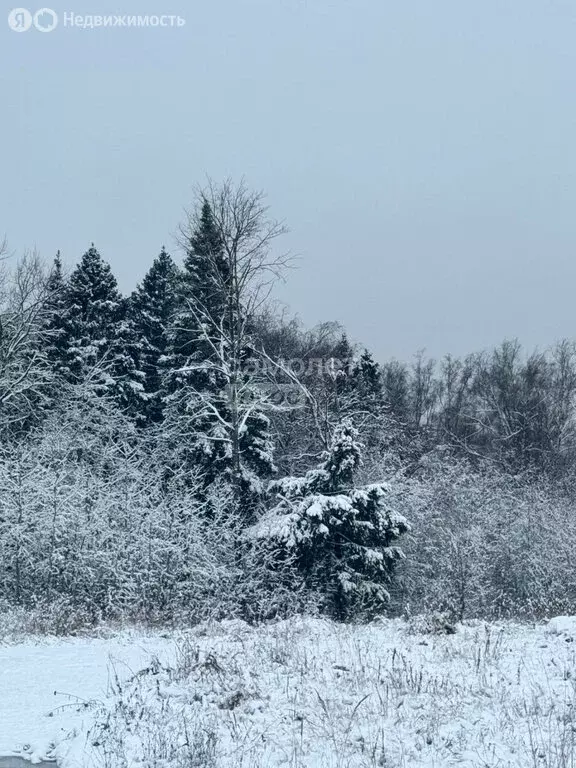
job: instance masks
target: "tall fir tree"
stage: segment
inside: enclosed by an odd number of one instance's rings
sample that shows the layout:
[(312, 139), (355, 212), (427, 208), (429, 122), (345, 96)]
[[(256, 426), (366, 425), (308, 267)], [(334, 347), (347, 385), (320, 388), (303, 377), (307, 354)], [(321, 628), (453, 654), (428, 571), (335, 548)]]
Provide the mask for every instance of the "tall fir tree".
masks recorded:
[(122, 322), (125, 311), (125, 306), (110, 266), (102, 259), (93, 243), (70, 276), (63, 294), (64, 309), (62, 315), (59, 349), (59, 368), (66, 378), (74, 384), (90, 378), (96, 389), (102, 393), (113, 388), (112, 372), (118, 326)]
[(65, 355), (64, 315), (66, 307), (66, 282), (63, 275), (61, 255), (58, 250), (47, 280), (45, 311), (46, 358), (57, 376), (61, 371)]
[(141, 368), (141, 339), (129, 313), (130, 304), (128, 299), (123, 299), (120, 314), (120, 320), (117, 324), (108, 354), (109, 365), (107, 369), (112, 379), (110, 389), (118, 405), (125, 415), (132, 418), (136, 423), (142, 425), (142, 419), (141, 415), (147, 400), (145, 390), (145, 376)]
[(177, 305), (177, 287), (179, 272), (171, 257), (163, 246), (159, 255), (142, 281), (129, 298), (125, 325), (126, 351), (130, 359), (125, 362), (124, 366), (132, 392), (132, 409), (140, 426), (147, 426), (163, 421), (163, 388), (162, 383), (166, 368), (166, 356), (169, 351), (169, 336), (170, 328)]
[(202, 475), (207, 486), (217, 479), (227, 479), (236, 490), (240, 504), (248, 510), (261, 490), (260, 478), (274, 471), (268, 417), (257, 405), (258, 394), (250, 372), (243, 370), (243, 363), (251, 354), (251, 340), (238, 286), (232, 279), (235, 255), (227, 240), (228, 234), (213, 214), (210, 203), (204, 198), (193, 227), (186, 239), (187, 250), (179, 283), (178, 307), (171, 334), (171, 353), (168, 358), (170, 370), (167, 379), (166, 436), (174, 435), (172, 442), (177, 451), (179, 464), (194, 466)]
[(373, 357), (369, 350), (364, 349), (363, 353), (353, 364), (351, 373), (358, 396), (364, 403), (372, 409), (376, 410), (382, 407), (384, 399), (380, 367)]
[(199, 369), (197, 363), (209, 359), (213, 354), (210, 341), (219, 342), (214, 337), (214, 330), (222, 321), (226, 322), (228, 298), (229, 268), (225, 257), (222, 239), (215, 222), (209, 202), (204, 201), (198, 223), (185, 242), (186, 254), (178, 282), (178, 307), (174, 319), (171, 341), (171, 368), (174, 373), (170, 387), (172, 391), (192, 379), (195, 386), (218, 387), (217, 383), (210, 380), (205, 371)]

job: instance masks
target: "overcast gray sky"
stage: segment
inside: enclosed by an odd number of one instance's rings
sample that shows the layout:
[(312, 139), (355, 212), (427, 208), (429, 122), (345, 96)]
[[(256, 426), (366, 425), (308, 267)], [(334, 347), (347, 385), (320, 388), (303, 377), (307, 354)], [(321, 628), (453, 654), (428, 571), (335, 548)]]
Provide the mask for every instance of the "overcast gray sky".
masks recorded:
[[(140, 279), (164, 242), (169, 248), (194, 184), (206, 177), (245, 176), (250, 186), (266, 190), (273, 213), (291, 227), (284, 245), (301, 255), (299, 266), (277, 293), (308, 324), (338, 319), (379, 357), (408, 359), (421, 347), (434, 356), (478, 350), (515, 335), (531, 348), (576, 335), (576, 3), (572, 0), (209, 0), (200, 3), (162, 0), (72, 1), (64, 5), (46, 0), (62, 20), (52, 33), (15, 33), (0, 19), (1, 98), (0, 233), (5, 232), (14, 250), (35, 246), (49, 259), (59, 247), (67, 263), (74, 263), (93, 240), (127, 292)], [(62, 14), (179, 14), (187, 20), (185, 27), (81, 29), (63, 27)]]

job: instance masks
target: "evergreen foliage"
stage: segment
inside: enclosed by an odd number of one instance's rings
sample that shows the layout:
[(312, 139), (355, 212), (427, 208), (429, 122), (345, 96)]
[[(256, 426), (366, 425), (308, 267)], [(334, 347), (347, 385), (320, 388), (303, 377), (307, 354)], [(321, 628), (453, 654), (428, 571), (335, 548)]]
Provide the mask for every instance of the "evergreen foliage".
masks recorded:
[(179, 271), (164, 246), (145, 277), (129, 298), (124, 332), (130, 358), (125, 365), (128, 381), (132, 384), (131, 407), (140, 426), (148, 426), (161, 422), (163, 418), (163, 380), (166, 374), (166, 356), (169, 351), (169, 334), (177, 304), (177, 296), (176, 291)]
[(277, 496), (278, 503), (250, 532), (254, 538), (267, 540), (272, 547), (295, 557), (298, 568), (305, 574), (308, 586), (325, 594), (325, 610), (337, 619), (345, 620), (357, 615), (371, 615), (383, 608), (389, 600), (388, 587), (395, 564), (404, 556), (395, 542), (409, 529), (406, 520), (392, 509), (388, 501), (388, 488), (383, 484), (375, 484), (360, 488), (354, 488), (354, 476), (361, 462), (361, 452), (357, 433), (350, 420), (343, 420), (335, 430), (330, 447), (319, 467), (300, 478), (287, 478), (272, 484), (270, 491)]
[(118, 290), (117, 283), (108, 264), (104, 262), (93, 244), (84, 255), (66, 283), (64, 294), (64, 309), (61, 321), (61, 332), (59, 336), (59, 349), (62, 354), (57, 366), (70, 383), (77, 383), (90, 379), (97, 391), (105, 392), (113, 388), (112, 367), (115, 351), (115, 339), (118, 333), (118, 326), (124, 320), (125, 304)]
[[(267, 218), (261, 195), (227, 183), (203, 191), (184, 231), (184, 263), (179, 269), (164, 248), (129, 298), (122, 297), (111, 269), (92, 245), (68, 277), (58, 254), (48, 272), (34, 253), (0, 267), (0, 600), (29, 606), (38, 601), (61, 601), (92, 616), (204, 616), (270, 617), (310, 604), (343, 621), (386, 611), (443, 609), (455, 617), (545, 616), (550, 611), (576, 611), (576, 581), (569, 566), (576, 541), (573, 506), (576, 471), (576, 344), (568, 339), (545, 351), (527, 355), (513, 339), (490, 351), (434, 362), (419, 352), (412, 364), (379, 362), (349, 339), (341, 325), (327, 322), (308, 330), (267, 302), (269, 286), (283, 264), (269, 244), (283, 229)], [(284, 478), (273, 482), (277, 462)]]

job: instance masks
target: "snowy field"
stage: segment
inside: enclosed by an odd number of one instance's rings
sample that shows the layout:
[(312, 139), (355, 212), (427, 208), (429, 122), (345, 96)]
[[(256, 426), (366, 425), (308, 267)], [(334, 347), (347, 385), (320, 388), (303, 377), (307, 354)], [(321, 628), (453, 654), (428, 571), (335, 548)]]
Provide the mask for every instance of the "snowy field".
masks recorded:
[(187, 767), (264, 768), (268, 766), (431, 768), (458, 766), (481, 768), (562, 768), (576, 765), (576, 619), (564, 618), (539, 626), (480, 623), (458, 627), (455, 635), (437, 635), (400, 621), (387, 621), (362, 627), (347, 627), (312, 619), (283, 622), (255, 630), (238, 621), (209, 625), (170, 638), (152, 633), (121, 633), (107, 637), (30, 641), (0, 645), (0, 755), (19, 753), (33, 760), (56, 756), (62, 768), (99, 767), (179, 768)]
[[(70, 738), (76, 731), (79, 735), (74, 742), (75, 751), (79, 751), (78, 745), (94, 718), (94, 702), (105, 702), (109, 689), (109, 670), (113, 665), (122, 674), (128, 676), (144, 666), (152, 654), (168, 654), (172, 643), (166, 640), (124, 632), (111, 638), (36, 639), (16, 644), (0, 644), (0, 756), (18, 754), (34, 762), (44, 757), (68, 754), (71, 744)], [(75, 765), (83, 763), (63, 760), (62, 765)]]

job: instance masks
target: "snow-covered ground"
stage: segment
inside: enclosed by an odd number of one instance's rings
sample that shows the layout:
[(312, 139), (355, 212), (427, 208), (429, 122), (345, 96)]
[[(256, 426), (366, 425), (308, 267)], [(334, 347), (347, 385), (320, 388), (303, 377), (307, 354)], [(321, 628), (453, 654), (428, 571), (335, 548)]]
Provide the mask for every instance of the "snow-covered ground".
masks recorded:
[[(113, 667), (126, 678), (145, 666), (152, 654), (169, 655), (172, 642), (157, 636), (129, 633), (122, 633), (109, 638), (35, 639), (22, 643), (6, 645), (0, 644), (0, 756), (18, 754), (34, 762), (44, 757), (53, 757), (56, 752), (64, 756), (69, 750), (71, 736), (77, 731), (74, 753), (81, 753), (78, 743), (94, 718), (95, 710), (91, 702), (104, 702), (109, 691), (109, 670)], [(72, 765), (75, 761), (71, 759), (63, 765)]]
[(478, 623), (459, 627), (454, 635), (428, 634), (397, 620), (352, 628), (312, 619), (282, 622), (254, 630), (238, 621), (206, 626), (169, 638), (154, 634), (125, 633), (107, 638), (40, 641), (0, 647), (0, 755), (19, 748), (35, 759), (56, 754), (63, 768), (105, 767), (174, 768), (186, 767), (261, 768), (280, 766), (325, 768), (439, 768), (450, 766), (469, 768), (566, 768), (576, 766), (576, 618), (561, 617), (541, 626)]

